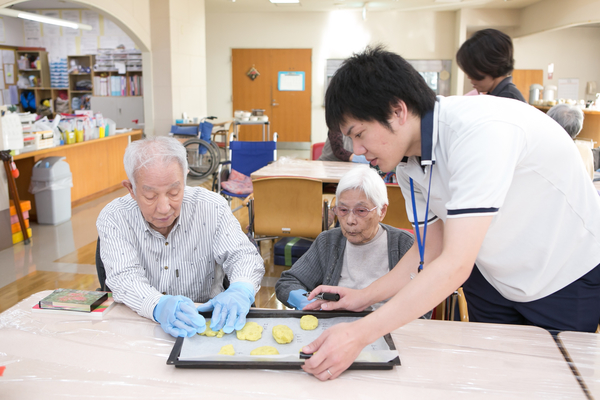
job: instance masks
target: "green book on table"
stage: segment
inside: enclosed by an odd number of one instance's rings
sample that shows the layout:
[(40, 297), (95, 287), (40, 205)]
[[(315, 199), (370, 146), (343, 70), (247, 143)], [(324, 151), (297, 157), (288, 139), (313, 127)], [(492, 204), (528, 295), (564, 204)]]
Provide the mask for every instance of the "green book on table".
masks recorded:
[(64, 289), (57, 289), (46, 297), (38, 302), (41, 309), (56, 309), (78, 311), (87, 312), (91, 312), (108, 298), (108, 294), (107, 292)]

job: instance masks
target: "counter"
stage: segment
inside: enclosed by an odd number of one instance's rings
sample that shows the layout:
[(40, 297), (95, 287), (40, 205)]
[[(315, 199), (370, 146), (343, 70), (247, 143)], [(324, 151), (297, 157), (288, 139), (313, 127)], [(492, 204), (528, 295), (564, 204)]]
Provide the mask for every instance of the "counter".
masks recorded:
[(71, 206), (73, 207), (113, 191), (121, 187), (121, 182), (127, 178), (124, 170), (123, 159), (125, 149), (131, 141), (140, 139), (142, 135), (142, 130), (133, 130), (128, 132), (94, 140), (24, 153), (14, 156), (15, 162), (20, 172), (20, 176), (15, 180), (21, 200), (29, 200), (33, 203), (30, 215), (31, 220), (37, 220), (34, 195), (28, 193), (33, 167), (37, 161), (46, 157), (59, 156), (66, 157), (65, 161), (69, 164), (73, 179), (73, 186), (71, 190)]

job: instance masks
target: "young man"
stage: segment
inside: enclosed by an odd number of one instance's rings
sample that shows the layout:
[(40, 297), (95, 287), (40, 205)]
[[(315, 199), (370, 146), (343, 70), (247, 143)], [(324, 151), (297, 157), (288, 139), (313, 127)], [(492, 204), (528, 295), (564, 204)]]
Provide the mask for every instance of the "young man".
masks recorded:
[[(418, 240), (393, 270), (363, 290), (324, 286), (315, 288), (308, 300), (323, 291), (340, 293), (340, 302), (315, 301), (305, 308), (362, 310), (369, 305), (391, 297), (383, 307), (357, 322), (332, 327), (302, 351), (316, 353), (303, 368), (322, 380), (335, 378), (349, 366), (364, 347), (381, 336), (411, 321), (437, 305), (463, 283), (469, 309), (469, 316), (472, 321), (538, 325), (547, 329), (595, 331), (600, 313), (600, 199), (580, 164), (577, 149), (561, 127), (541, 112), (521, 102), (490, 96), (436, 97), (416, 71), (398, 55), (375, 48), (348, 59), (332, 79), (326, 95), (326, 119), (330, 129), (338, 129), (352, 138), (356, 154), (361, 154), (384, 171), (395, 169), (407, 203), (408, 216), (420, 229)], [(421, 273), (411, 275), (411, 269), (425, 261)]]

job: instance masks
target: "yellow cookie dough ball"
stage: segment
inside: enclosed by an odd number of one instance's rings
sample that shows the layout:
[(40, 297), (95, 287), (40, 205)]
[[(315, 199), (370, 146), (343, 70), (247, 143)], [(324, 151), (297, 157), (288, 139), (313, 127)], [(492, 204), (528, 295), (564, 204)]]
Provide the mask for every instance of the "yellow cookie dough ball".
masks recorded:
[(274, 347), (270, 346), (263, 346), (255, 349), (251, 351), (250, 355), (277, 355), (279, 354), (278, 350)]
[(263, 327), (254, 322), (247, 322), (244, 327), (236, 332), (237, 337), (239, 340), (258, 341), (262, 336)]
[(203, 332), (198, 334), (203, 336), (212, 337), (222, 338), (224, 336), (224, 332), (222, 329), (217, 332), (213, 331), (210, 327), (210, 320), (206, 320), (206, 330)]
[(300, 320), (300, 327), (304, 330), (313, 330), (317, 328), (318, 326), (318, 320), (315, 316), (311, 315), (304, 315)]
[(233, 345), (231, 344), (227, 345), (226, 345), (221, 348), (218, 354), (224, 355), (228, 355), (232, 356), (235, 355), (235, 351)]
[(272, 330), (273, 338), (280, 344), (286, 344), (292, 342), (294, 335), (292, 330), (288, 326), (284, 325), (276, 325)]

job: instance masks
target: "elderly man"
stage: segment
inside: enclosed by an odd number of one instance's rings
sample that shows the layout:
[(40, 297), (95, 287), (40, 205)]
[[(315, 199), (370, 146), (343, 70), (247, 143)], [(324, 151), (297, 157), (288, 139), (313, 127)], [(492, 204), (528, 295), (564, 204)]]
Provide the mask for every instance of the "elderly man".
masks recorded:
[[(336, 193), (337, 204), (334, 210), (339, 219), (340, 227), (320, 234), (310, 248), (293, 266), (290, 270), (283, 272), (276, 285), (277, 298), (291, 308), (302, 309), (309, 303), (305, 294), (321, 284), (359, 289), (363, 289), (390, 271), (411, 247), (414, 240), (410, 233), (380, 223), (386, 215), (388, 201), (386, 187), (379, 175), (372, 168), (355, 168), (344, 175), (340, 181)], [(376, 309), (382, 302), (372, 306)]]
[[(114, 299), (125, 304), (140, 315), (159, 322), (164, 331), (174, 336), (191, 336), (206, 329), (204, 318), (197, 312), (213, 310), (211, 328), (216, 331), (222, 329), (227, 333), (244, 326), (247, 313), (264, 274), (263, 260), (245, 235), (222, 197), (203, 188), (192, 188), (185, 185), (188, 168), (185, 148), (175, 139), (163, 137), (132, 142), (125, 151), (124, 164), (128, 179), (122, 182), (129, 191), (128, 195), (114, 200), (103, 209), (96, 222), (101, 244), (101, 257), (106, 269), (106, 284), (112, 290)], [(221, 265), (231, 284), (224, 292), (221, 277), (215, 276)], [(194, 302), (205, 303), (196, 309)]]
[[(546, 114), (556, 121), (570, 136), (574, 140), (581, 130), (583, 125), (584, 115), (580, 107), (567, 104), (556, 104)], [(594, 161), (592, 152), (590, 147), (580, 142), (574, 142), (580, 154), (586, 170), (593, 181), (594, 173)]]

